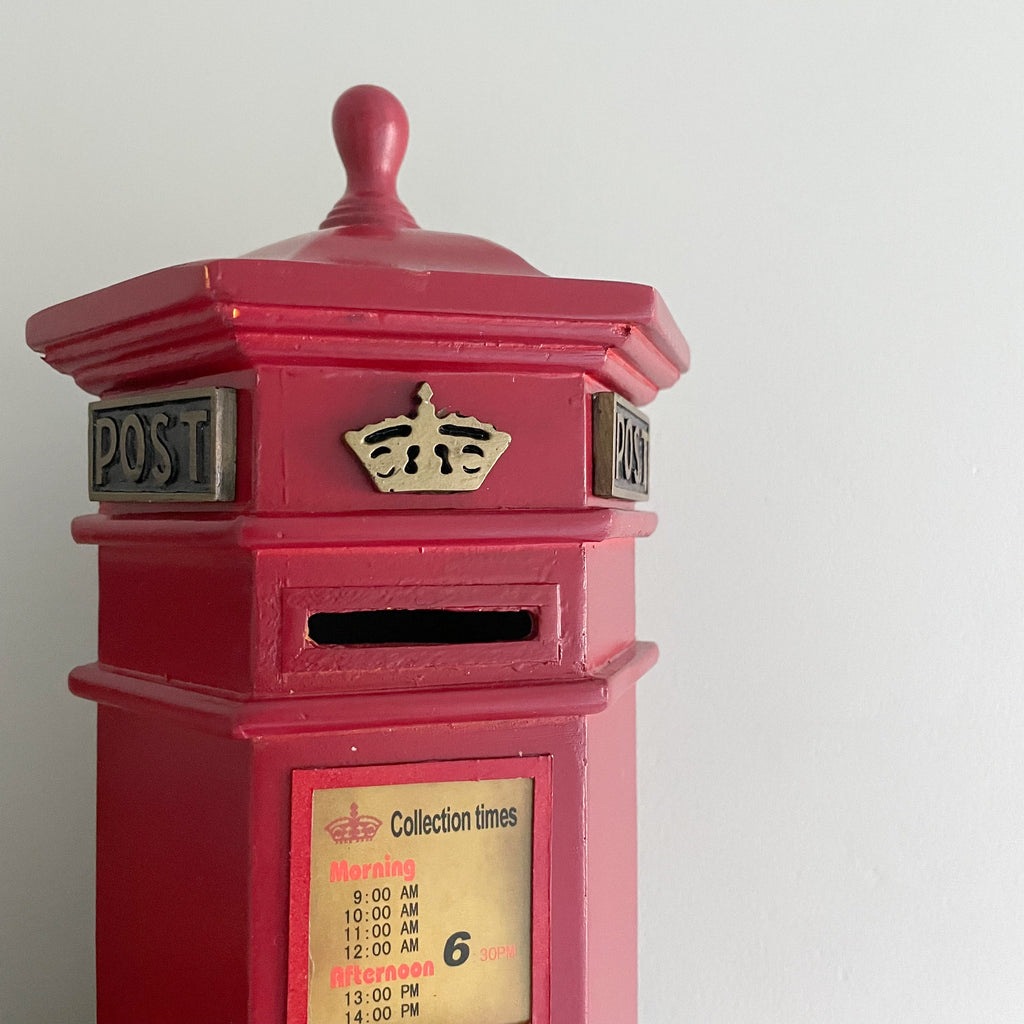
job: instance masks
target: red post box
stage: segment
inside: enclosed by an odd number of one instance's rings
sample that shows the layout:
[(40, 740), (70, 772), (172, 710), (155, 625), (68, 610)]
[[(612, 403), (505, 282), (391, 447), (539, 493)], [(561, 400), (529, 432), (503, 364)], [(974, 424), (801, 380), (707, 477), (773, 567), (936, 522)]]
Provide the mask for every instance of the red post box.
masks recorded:
[(649, 424), (637, 409), (686, 369), (687, 346), (656, 292), (642, 285), (549, 278), (506, 249), (477, 238), (419, 230), (394, 189), (409, 130), (399, 102), (378, 87), (357, 86), (335, 105), (334, 127), (349, 186), (320, 229), (240, 258), (169, 267), (39, 312), (28, 323), (29, 344), (99, 399), (89, 409), (89, 489), (100, 511), (74, 521), (75, 540), (99, 546), (99, 660), (71, 672), (72, 692), (98, 702), (97, 974), (99, 1024), (363, 1024), (415, 1020), (420, 1024), (619, 1024), (636, 1019), (635, 684), (657, 653), (634, 635), (634, 540), (653, 531), (655, 516), (634, 506), (648, 493)]

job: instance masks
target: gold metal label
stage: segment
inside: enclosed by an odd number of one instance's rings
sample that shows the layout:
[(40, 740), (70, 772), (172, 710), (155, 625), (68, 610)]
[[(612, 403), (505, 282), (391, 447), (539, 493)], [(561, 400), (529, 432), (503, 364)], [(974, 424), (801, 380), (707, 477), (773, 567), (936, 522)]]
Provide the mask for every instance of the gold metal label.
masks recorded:
[(433, 393), (430, 385), (424, 382), (417, 390), (418, 406), (412, 417), (403, 415), (383, 420), (345, 433), (345, 441), (361, 461), (378, 490), (384, 492), (457, 492), (477, 490), (512, 439), (510, 435), (474, 418), (453, 412), (439, 417), (431, 400)]
[(309, 847), (307, 1024), (370, 1024), (375, 1021), (417, 1020), (418, 1024), (523, 1024), (531, 1020), (534, 778), (476, 778), (320, 789), (315, 778), (325, 772), (295, 772), (312, 778)]
[(95, 402), (89, 404), (89, 497), (96, 501), (230, 501), (234, 499), (236, 454), (236, 394), (232, 388), (212, 388), (170, 390)]
[(635, 501), (648, 499), (649, 494), (650, 421), (631, 404), (615, 392), (601, 392), (593, 395), (593, 490), (597, 496)]

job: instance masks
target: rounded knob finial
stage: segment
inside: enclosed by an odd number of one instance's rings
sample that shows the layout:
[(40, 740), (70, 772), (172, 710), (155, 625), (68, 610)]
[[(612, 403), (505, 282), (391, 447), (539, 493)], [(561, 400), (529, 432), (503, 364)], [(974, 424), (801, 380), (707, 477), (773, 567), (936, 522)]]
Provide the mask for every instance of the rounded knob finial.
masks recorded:
[(408, 144), (409, 126), (407, 115), (399, 100), (389, 91), (378, 86), (365, 84), (352, 87), (343, 93), (335, 103), (332, 118), (333, 133), (347, 176), (347, 190), (320, 227), (327, 228), (359, 225), (387, 229), (418, 226), (397, 195), (397, 176)]

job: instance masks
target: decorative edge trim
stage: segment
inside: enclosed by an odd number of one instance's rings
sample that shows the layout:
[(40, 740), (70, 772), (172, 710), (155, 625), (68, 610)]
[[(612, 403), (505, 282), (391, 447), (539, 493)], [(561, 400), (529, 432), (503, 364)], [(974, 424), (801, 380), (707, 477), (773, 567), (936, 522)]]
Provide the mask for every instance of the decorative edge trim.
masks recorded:
[(462, 722), (583, 716), (603, 712), (658, 660), (657, 645), (641, 641), (633, 644), (594, 673), (570, 680), (402, 692), (400, 701), (391, 693), (297, 696), (262, 699), (234, 699), (168, 683), (167, 679), (126, 673), (96, 662), (75, 668), (69, 676), (69, 688), (74, 695), (136, 713), (157, 715), (201, 732), (244, 740), (276, 735), (299, 735), (328, 730), (360, 729), (444, 722)]

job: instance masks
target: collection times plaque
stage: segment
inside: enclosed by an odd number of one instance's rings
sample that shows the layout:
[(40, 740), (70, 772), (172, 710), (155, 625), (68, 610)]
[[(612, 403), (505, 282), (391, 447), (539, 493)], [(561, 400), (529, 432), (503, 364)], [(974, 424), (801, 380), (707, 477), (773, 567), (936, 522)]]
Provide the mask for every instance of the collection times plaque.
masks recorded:
[(289, 1024), (361, 1024), (415, 1020), (420, 1024), (524, 1024), (534, 1020), (537, 946), (546, 947), (548, 763), (544, 757), (343, 769), (296, 770), (293, 774), (293, 840)]

